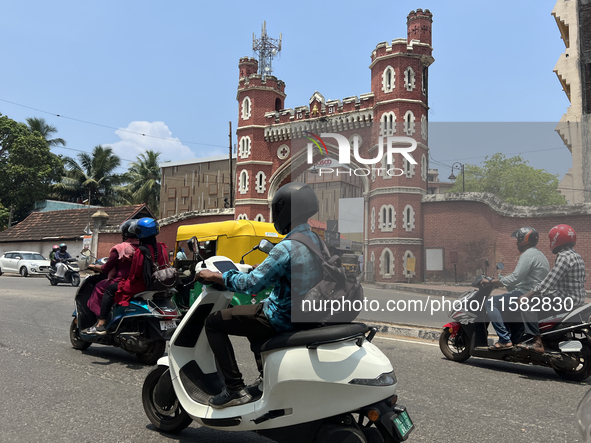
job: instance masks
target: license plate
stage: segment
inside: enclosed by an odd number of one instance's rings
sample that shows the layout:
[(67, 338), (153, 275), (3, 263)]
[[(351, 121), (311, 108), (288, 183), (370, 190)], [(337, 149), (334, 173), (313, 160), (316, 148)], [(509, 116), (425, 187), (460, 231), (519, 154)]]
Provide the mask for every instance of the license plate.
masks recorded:
[(392, 420), (399, 436), (402, 440), (406, 440), (407, 437), (411, 430), (414, 429), (414, 425), (408, 414), (409, 413), (405, 410), (400, 413), (394, 418)]
[(161, 330), (167, 330), (176, 328), (177, 326), (176, 322), (171, 320), (172, 321), (160, 321), (160, 326)]

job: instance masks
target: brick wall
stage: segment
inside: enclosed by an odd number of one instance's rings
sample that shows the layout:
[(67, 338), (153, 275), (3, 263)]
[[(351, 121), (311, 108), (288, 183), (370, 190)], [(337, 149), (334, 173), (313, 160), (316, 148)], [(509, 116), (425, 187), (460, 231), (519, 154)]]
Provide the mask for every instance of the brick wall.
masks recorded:
[[(552, 266), (555, 259), (549, 248), (548, 232), (553, 226), (564, 223), (573, 227), (577, 234), (577, 244), (576, 249), (588, 263), (587, 268), (591, 270), (591, 205), (570, 205), (547, 207), (534, 207), (528, 208), (512, 206), (489, 194), (475, 193), (466, 193), (463, 201), (460, 194), (450, 194), (425, 196), (422, 203), (424, 220), (424, 248), (444, 248), (444, 260), (448, 281), (453, 278), (454, 267), (451, 262), (454, 255), (458, 258), (457, 268), (459, 280), (470, 281), (479, 273), (483, 271), (486, 258), (492, 267), (499, 261), (505, 264), (505, 274), (512, 272), (516, 266), (519, 255), (511, 234), (520, 227), (531, 226), (541, 234), (538, 248), (545, 254)], [(443, 276), (441, 272), (427, 272), (427, 280), (441, 280)], [(587, 277), (586, 289), (591, 289), (591, 279)]]

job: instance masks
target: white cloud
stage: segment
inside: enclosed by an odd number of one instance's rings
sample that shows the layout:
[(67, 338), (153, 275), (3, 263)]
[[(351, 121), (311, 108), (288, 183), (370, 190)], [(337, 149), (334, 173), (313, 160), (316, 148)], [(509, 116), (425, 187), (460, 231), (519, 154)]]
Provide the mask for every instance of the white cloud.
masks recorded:
[(115, 132), (121, 140), (111, 144), (104, 144), (104, 146), (109, 146), (113, 149), (114, 153), (122, 159), (134, 161), (138, 155), (148, 150), (161, 152), (160, 161), (173, 161), (191, 159), (198, 157), (190, 148), (182, 144), (178, 138), (172, 137), (172, 133), (166, 124), (160, 121), (153, 122), (141, 121), (134, 121), (129, 124), (127, 128), (120, 129)]

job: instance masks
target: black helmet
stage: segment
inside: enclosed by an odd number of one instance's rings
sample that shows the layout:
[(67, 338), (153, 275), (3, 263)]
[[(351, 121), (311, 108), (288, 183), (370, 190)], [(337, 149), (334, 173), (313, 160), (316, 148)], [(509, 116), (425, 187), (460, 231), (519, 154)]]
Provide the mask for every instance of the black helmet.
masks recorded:
[(310, 186), (304, 183), (292, 182), (281, 187), (274, 196), (272, 203), (272, 216), (275, 228), (279, 234), (284, 234), (285, 229), (289, 226), (293, 228), (298, 225), (306, 222), (313, 215), (318, 212), (319, 208), (318, 198)]
[(124, 239), (127, 238), (137, 238), (137, 236), (135, 230), (137, 224), (137, 220), (127, 220), (120, 226), (120, 230)]
[(531, 246), (536, 246), (538, 242), (539, 238), (539, 234), (534, 228), (528, 227), (523, 227), (515, 231), (511, 236), (517, 239), (517, 244), (518, 248), (522, 247)]
[(67, 250), (67, 245), (64, 243), (63, 243), (59, 245), (60, 250), (65, 251)]

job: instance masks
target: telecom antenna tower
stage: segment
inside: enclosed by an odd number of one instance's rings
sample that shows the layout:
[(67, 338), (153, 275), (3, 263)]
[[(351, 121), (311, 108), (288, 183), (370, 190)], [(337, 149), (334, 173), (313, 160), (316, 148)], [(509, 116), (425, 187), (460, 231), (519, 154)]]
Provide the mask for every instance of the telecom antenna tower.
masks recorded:
[(259, 74), (261, 74), (263, 79), (272, 73), (272, 61), (275, 56), (278, 55), (281, 50), (282, 34), (280, 33), (279, 39), (274, 39), (267, 36), (266, 27), (266, 21), (264, 21), (262, 26), (261, 39), (255, 39), (255, 33), (253, 33), (253, 52), (258, 53), (259, 65), (258, 63)]

